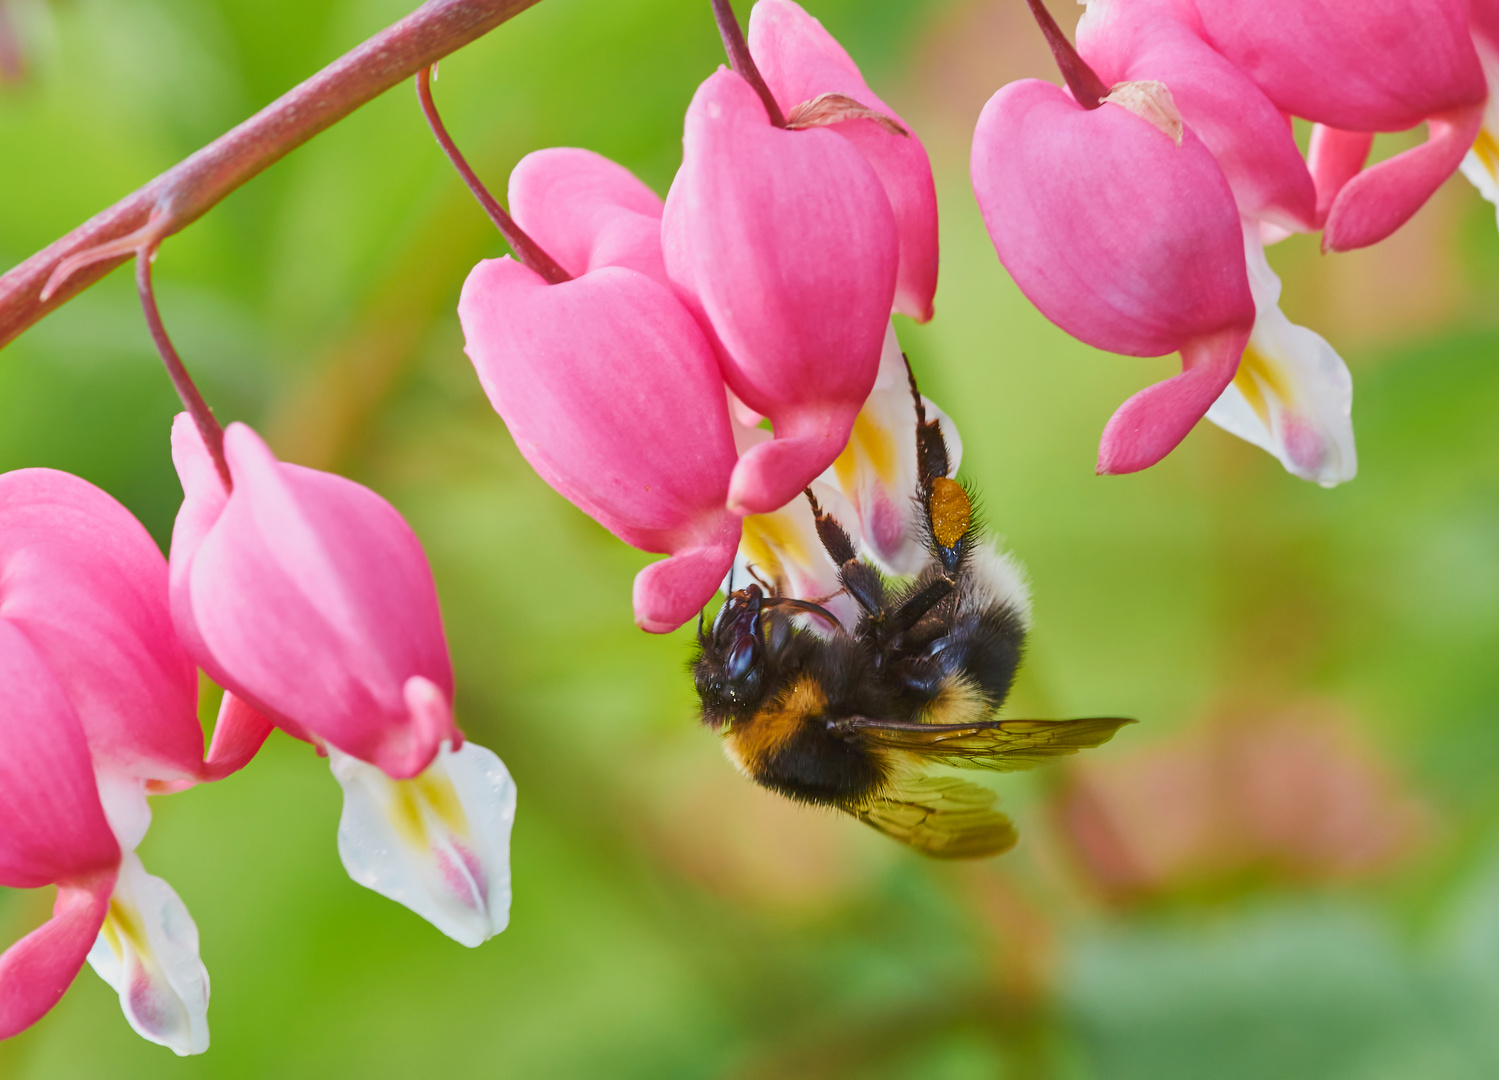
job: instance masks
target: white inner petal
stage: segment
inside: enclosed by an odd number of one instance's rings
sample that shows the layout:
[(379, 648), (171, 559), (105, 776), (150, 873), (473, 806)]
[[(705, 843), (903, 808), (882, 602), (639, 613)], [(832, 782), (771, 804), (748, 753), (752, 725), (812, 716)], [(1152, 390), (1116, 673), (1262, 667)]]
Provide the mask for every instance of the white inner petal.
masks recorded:
[(1269, 267), (1254, 228), (1246, 227), (1246, 255), (1249, 280), (1257, 311), (1255, 325), (1235, 378), (1207, 413), (1207, 418), (1225, 430), (1271, 453), (1294, 475), (1330, 487), (1353, 478), (1358, 468), (1351, 417), (1352, 381), (1345, 364), (1328, 342), (1315, 332), (1290, 322), (1278, 306), (1282, 283)]
[(164, 880), (147, 873), (133, 851), (125, 855), (104, 924), (88, 958), (97, 973), (119, 993), (124, 1013), (133, 1030), (150, 1041), (168, 1047), (180, 1056), (202, 1053), (209, 1047), (209, 1033), (206, 1016), (210, 991), (208, 975), (199, 955), (199, 938), (196, 925), (178, 895)]
[[(875, 386), (857, 416), (846, 448), (818, 480), (839, 490), (853, 510), (854, 520), (836, 514), (863, 554), (891, 575), (917, 574), (928, 558), (912, 497), (917, 486), (916, 415), (904, 359), (893, 326), (888, 329)], [(928, 420), (938, 420), (949, 454), (949, 476), (956, 474), (963, 447), (953, 422), (927, 398), (922, 397)]]
[(428, 770), (410, 780), (391, 780), (379, 768), (329, 747), (329, 763), (345, 794), (338, 834), (338, 852), (351, 879), (403, 905), (461, 944), (474, 948), (507, 926), (511, 899), (509, 841), (516, 805), (516, 787), (504, 764), (493, 752), (470, 742), (454, 753), (446, 743)]

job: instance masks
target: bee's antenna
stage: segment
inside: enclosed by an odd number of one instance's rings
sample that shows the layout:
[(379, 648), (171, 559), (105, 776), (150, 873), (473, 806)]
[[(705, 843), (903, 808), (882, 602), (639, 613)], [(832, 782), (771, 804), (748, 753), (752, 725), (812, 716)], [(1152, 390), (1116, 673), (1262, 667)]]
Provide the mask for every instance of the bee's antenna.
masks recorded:
[(917, 419), (918, 430), (926, 425), (926, 421), (923, 398), (919, 390), (912, 366), (908, 355), (903, 350), (902, 357), (908, 379), (908, 383), (914, 403)]
[(732, 596), (734, 589), (734, 578), (735, 564), (731, 562), (731, 566), (729, 572), (727, 584), (727, 591), (728, 595)]
[(704, 641), (705, 637), (705, 608), (700, 610), (697, 625), (697, 635), (700, 643)]

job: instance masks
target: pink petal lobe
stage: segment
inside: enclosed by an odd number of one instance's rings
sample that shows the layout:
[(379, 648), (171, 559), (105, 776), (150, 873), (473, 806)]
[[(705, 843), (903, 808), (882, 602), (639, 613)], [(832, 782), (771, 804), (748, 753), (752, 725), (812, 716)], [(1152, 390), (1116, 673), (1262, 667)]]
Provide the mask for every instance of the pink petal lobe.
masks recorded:
[(0, 886), (31, 888), (106, 870), (119, 863), (119, 848), (101, 807), (88, 745), (77, 715), (46, 659), (19, 628), (0, 617), (0, 823)]
[(1200, 39), (1171, 0), (1093, 0), (1077, 28), (1078, 49), (1107, 85), (1146, 80), (1165, 82), (1185, 121), (1209, 149), (1226, 176), (1242, 215), (1268, 220), (1291, 231), (1315, 228), (1315, 191), (1287, 120), (1252, 81)]
[(1462, 0), (1370, 0), (1352, 5), (1345, 0), (1200, 0), (1196, 5), (1207, 41), (1228, 60), (1247, 74), (1282, 111), (1345, 130), (1398, 131), (1413, 127), (1428, 117), (1482, 102), (1486, 94), (1483, 75), (1471, 43)]
[[(722, 69), (700, 85), (686, 116), (683, 165), (667, 198), (663, 232), (667, 269), (679, 293), (716, 335), (724, 379), (741, 402), (771, 420), (778, 436), (846, 417), (849, 424), (872, 387), (894, 292), (899, 247), (893, 214), (876, 172), (849, 141), (827, 129), (792, 131), (772, 128), (754, 91), (737, 75)], [(825, 461), (801, 456), (806, 472), (784, 477), (782, 487), (797, 491), (825, 468), (843, 447), (847, 428), (827, 440)]]
[(202, 733), (196, 717), (197, 673), (173, 628), (168, 598), (167, 563), (143, 526), (111, 496), (80, 478), (50, 469), (24, 469), (0, 477), (0, 596), (5, 617), (39, 649), (71, 700), (96, 758), (146, 779), (179, 779), (193, 775), (202, 759)]
[(1174, 449), (1214, 403), (1234, 377), (1250, 331), (1228, 330), (1211, 338), (1194, 341), (1183, 349), (1183, 372), (1135, 394), (1116, 411), (1106, 426), (1101, 441), (1097, 473), (1107, 475), (1136, 472), (1154, 465)]
[(1374, 132), (1350, 132), (1318, 124), (1313, 127), (1307, 158), (1307, 163), (1315, 184), (1317, 195), (1317, 224), (1320, 228), (1325, 222), (1335, 199), (1344, 186), (1362, 170), (1372, 147)]
[(677, 551), (668, 558), (645, 567), (635, 576), (633, 602), (637, 626), (651, 633), (667, 633), (696, 617), (719, 587), (733, 562), (737, 546), (737, 528), (734, 536), (715, 546)]
[(660, 228), (663, 200), (627, 169), (594, 152), (575, 148), (550, 148), (528, 154), (514, 167), (509, 182), (509, 207), (518, 225), (575, 277), (604, 266), (626, 266), (667, 285), (661, 251)]
[[(712, 348), (695, 319), (672, 292), (645, 275), (620, 267), (606, 267), (553, 286), (507, 257), (480, 263), (466, 281), (458, 308), (468, 352), (488, 396), (529, 463), (553, 487), (625, 542), (647, 551), (672, 554), (736, 545), (739, 525), (724, 508), (736, 459), (724, 389)], [(694, 615), (716, 588), (716, 579), (692, 603), (682, 602)], [(636, 614), (643, 624), (662, 621), (655, 604)]]
[(1429, 137), (1425, 142), (1366, 169), (1345, 184), (1334, 199), (1324, 227), (1323, 248), (1329, 251), (1344, 251), (1364, 247), (1385, 238), (1408, 220), (1458, 167), (1477, 136), (1483, 120), (1483, 103), (1428, 118)]
[(203, 771), (204, 779), (217, 780), (241, 769), (256, 755), (275, 725), (252, 707), (226, 690), (218, 714)]
[(56, 1005), (79, 972), (103, 925), (116, 875), (113, 870), (59, 885), (51, 919), (11, 946), (0, 958), (0, 1039), (9, 1038), (32, 1025)]
[(1182, 349), (1188, 342), (1235, 329), (1247, 335), (1255, 314), (1245, 268), (1239, 215), (1229, 185), (1205, 145), (1187, 128), (1180, 146), (1153, 125), (1116, 104), (1086, 112), (1056, 85), (1032, 79), (1009, 84), (993, 96), (981, 114), (974, 140), (971, 167), (974, 190), (1001, 263), (1040, 311), (1068, 333), (1098, 348), (1131, 355), (1161, 355)]
[(854, 61), (820, 22), (791, 0), (761, 0), (752, 8), (747, 36), (751, 53), (784, 114), (826, 93), (842, 93), (907, 128), (906, 137), (891, 133), (872, 120), (845, 121), (830, 127), (860, 150), (881, 181), (894, 213), (899, 240), (899, 260), (894, 309), (923, 323), (931, 318), (939, 263), (937, 203), (929, 158), (919, 138), (884, 101), (871, 91)]
[(733, 471), (728, 495), (728, 506), (738, 514), (760, 514), (774, 512), (800, 496), (806, 485), (798, 479), (810, 473), (817, 475), (842, 453), (858, 412), (857, 407), (851, 411), (830, 412), (821, 416), (810, 412), (799, 415), (776, 431), (774, 439), (761, 442), (744, 452)]

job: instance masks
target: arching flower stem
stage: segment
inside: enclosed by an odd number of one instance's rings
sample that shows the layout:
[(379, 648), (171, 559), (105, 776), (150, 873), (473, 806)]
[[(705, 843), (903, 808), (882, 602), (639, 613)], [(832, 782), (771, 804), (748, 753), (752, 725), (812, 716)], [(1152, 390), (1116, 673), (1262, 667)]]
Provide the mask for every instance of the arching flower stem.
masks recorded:
[(788, 125), (786, 119), (754, 61), (741, 28), (728, 0), (712, 0), (714, 14), (732, 70), (746, 80), (754, 89), (764, 105), (772, 125), (783, 129)]
[(1046, 7), (1043, 0), (1026, 0), (1031, 12), (1046, 39), (1065, 81), (1075, 100), (1086, 109), (1097, 109), (1111, 90), (1080, 55), (1075, 47), (1062, 31)]
[(151, 273), (154, 251), (142, 246), (136, 252), (136, 284), (148, 328), (178, 395), (208, 448), (226, 492), (231, 491), (233, 486), (223, 449), (224, 431), (188, 373), (164, 326), (154, 294)]
[(431, 89), (434, 66), (421, 69), (416, 76), (417, 94), (424, 114), (435, 137), (457, 172), (491, 220), (524, 265), (541, 276), (550, 284), (558, 284), (571, 280), (571, 275), (524, 232), (491, 194), (469, 165), (447, 131), (436, 108)]

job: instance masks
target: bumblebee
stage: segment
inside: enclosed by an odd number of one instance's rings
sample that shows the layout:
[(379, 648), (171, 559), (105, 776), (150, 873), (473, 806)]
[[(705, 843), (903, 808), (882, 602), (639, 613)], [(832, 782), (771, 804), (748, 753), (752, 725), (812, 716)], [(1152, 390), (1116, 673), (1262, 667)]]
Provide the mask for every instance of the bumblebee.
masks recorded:
[[(850, 630), (818, 601), (781, 595), (769, 582), (732, 590), (708, 630), (700, 615), (693, 673), (704, 723), (723, 736), (728, 757), (753, 781), (796, 802), (839, 809), (931, 857), (968, 858), (999, 854), (1018, 839), (1010, 820), (993, 809), (994, 792), (959, 777), (926, 772), (933, 764), (1010, 772), (1106, 742), (1128, 719), (1094, 718), (1054, 721), (992, 719), (1008, 696), (1024, 651), (1028, 616), (1025, 589), (1014, 563), (981, 539), (982, 529), (968, 491), (950, 477), (949, 455), (939, 419), (929, 419), (908, 366), (908, 381), (916, 404), (917, 518), (929, 559), (909, 583), (901, 585), (858, 557), (848, 533), (807, 490), (819, 540), (837, 568), (840, 586), (857, 603), (857, 621)], [(798, 617), (815, 619), (822, 633), (798, 624)]]

